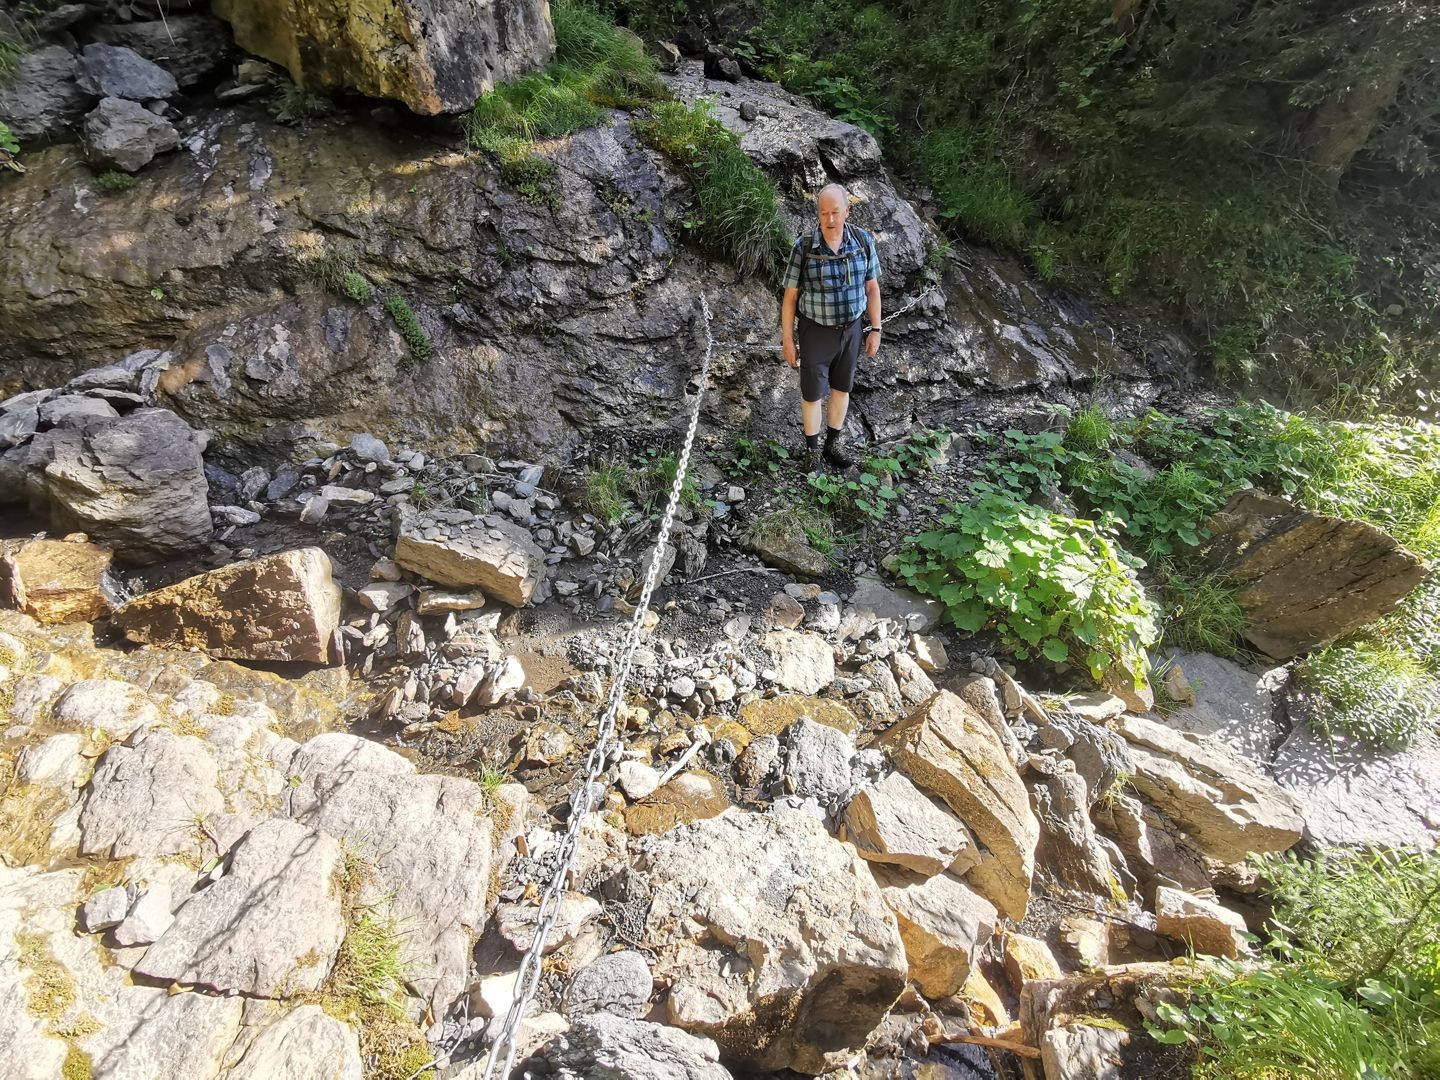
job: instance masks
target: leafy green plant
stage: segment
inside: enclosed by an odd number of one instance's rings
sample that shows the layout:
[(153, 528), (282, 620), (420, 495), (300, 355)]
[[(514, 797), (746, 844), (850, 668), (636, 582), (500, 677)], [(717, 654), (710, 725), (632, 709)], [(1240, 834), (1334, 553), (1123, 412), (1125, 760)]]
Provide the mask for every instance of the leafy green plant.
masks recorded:
[(136, 178), (130, 174), (115, 170), (107, 170), (95, 175), (95, 186), (101, 191), (107, 193), (116, 193), (133, 189), (137, 183)]
[(357, 271), (351, 270), (344, 273), (341, 279), (340, 286), (341, 293), (350, 299), (360, 303), (368, 303), (371, 299), (373, 294), (371, 285), (365, 277)]
[(684, 174), (693, 189), (695, 206), (686, 224), (701, 247), (730, 260), (743, 276), (775, 277), (791, 240), (779, 212), (779, 203), (774, 185), (740, 147), (738, 137), (721, 123), (707, 100), (702, 99), (692, 106), (672, 101), (658, 102), (634, 126), (637, 136), (664, 155)]
[(884, 521), (889, 511), (889, 505), (900, 498), (901, 491), (896, 482), (900, 474), (900, 465), (895, 458), (870, 457), (863, 462), (861, 471), (855, 478), (819, 473), (808, 474), (806, 481), (817, 503), (831, 512), (843, 523), (852, 524), (866, 521), (877, 524)]
[(891, 452), (905, 476), (914, 476), (929, 471), (939, 459), (950, 439), (950, 432), (942, 428), (919, 428), (909, 433), (896, 444)]
[(24, 168), (18, 161), (14, 160), (21, 153), (21, 147), (11, 130), (4, 122), (0, 120), (0, 153), (8, 155), (8, 159), (2, 162), (12, 171), (23, 172)]
[(333, 108), (332, 102), (324, 95), (302, 87), (293, 82), (285, 81), (277, 93), (269, 102), (267, 107), (273, 117), (281, 123), (293, 125), (305, 120), (318, 118), (330, 113)]
[(936, 528), (907, 538), (894, 564), (895, 572), (915, 590), (943, 602), (949, 622), (969, 633), (993, 625), (1004, 643), (1023, 659), (1041, 655), (1056, 663), (1071, 662), (1086, 669), (1097, 682), (1117, 663), (1141, 680), (1149, 669), (1147, 650), (1158, 638), (1150, 603), (1135, 575), (1138, 565), (1114, 544), (1103, 523), (1063, 517), (1026, 504), (995, 488), (980, 488), (970, 502), (941, 517)]
[(398, 294), (393, 294), (386, 299), (384, 307), (393, 319), (398, 330), (406, 342), (414, 358), (423, 361), (433, 355), (434, 347), (405, 298)]
[(732, 464), (735, 471), (740, 477), (776, 477), (790, 465), (790, 451), (776, 440), (767, 437), (756, 440), (742, 434), (734, 439)]

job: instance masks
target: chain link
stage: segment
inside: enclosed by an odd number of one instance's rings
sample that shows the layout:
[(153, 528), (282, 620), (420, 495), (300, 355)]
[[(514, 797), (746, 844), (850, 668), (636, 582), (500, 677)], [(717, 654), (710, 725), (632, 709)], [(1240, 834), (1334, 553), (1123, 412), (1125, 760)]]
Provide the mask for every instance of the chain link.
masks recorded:
[(514, 1000), (487, 1058), (484, 1080), (508, 1080), (517, 1050), (516, 1032), (538, 988), (546, 940), (558, 919), (560, 904), (578, 848), (580, 828), (596, 803), (602, 799), (606, 787), (597, 780), (611, 757), (618, 758), (622, 745), (613, 738), (616, 719), (658, 575), (663, 549), (674, 523), (697, 430), (714, 344), (711, 328), (712, 315), (704, 295), (699, 296), (707, 343), (698, 379), (698, 389), (666, 510), (661, 522), (650, 565), (623, 644), (605, 710), (599, 724), (596, 741), (588, 757), (584, 780), (571, 795), (571, 815), (557, 854), (555, 868), (540, 904), (533, 941), (522, 962)]

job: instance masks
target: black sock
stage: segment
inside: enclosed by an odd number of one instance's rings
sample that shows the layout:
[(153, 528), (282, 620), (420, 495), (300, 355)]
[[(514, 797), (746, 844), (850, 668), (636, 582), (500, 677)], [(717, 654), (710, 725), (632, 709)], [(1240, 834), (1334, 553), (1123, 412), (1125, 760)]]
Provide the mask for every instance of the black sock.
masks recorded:
[(826, 436), (826, 445), (829, 446), (842, 434), (843, 428), (827, 427)]
[(807, 448), (812, 449), (820, 449), (820, 433), (808, 434), (805, 437)]

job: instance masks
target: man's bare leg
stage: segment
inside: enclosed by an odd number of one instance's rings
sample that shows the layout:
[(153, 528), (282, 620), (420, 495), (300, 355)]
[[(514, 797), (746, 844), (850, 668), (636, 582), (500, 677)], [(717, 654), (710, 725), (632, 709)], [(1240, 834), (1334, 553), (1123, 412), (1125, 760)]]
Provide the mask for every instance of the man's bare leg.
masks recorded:
[[(827, 418), (828, 428), (837, 429), (843, 428), (848, 409), (850, 393), (831, 390), (827, 407)], [(818, 422), (815, 430), (818, 432)], [(807, 425), (807, 434), (810, 429)]]
[[(818, 399), (814, 401), (806, 401), (802, 399), (802, 418), (803, 432), (807, 437), (820, 434), (821, 428), (823, 399)], [(835, 396), (832, 392), (832, 401)]]

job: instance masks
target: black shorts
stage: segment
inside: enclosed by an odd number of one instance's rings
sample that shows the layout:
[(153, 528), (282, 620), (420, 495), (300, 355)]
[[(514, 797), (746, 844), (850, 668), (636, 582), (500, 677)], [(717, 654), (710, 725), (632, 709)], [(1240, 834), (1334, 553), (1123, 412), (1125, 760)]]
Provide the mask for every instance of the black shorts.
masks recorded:
[(844, 393), (852, 392), (863, 335), (859, 316), (845, 327), (826, 326), (799, 315), (798, 320), (798, 347), (800, 363), (802, 398), (808, 402), (818, 401), (825, 395), (827, 388)]

